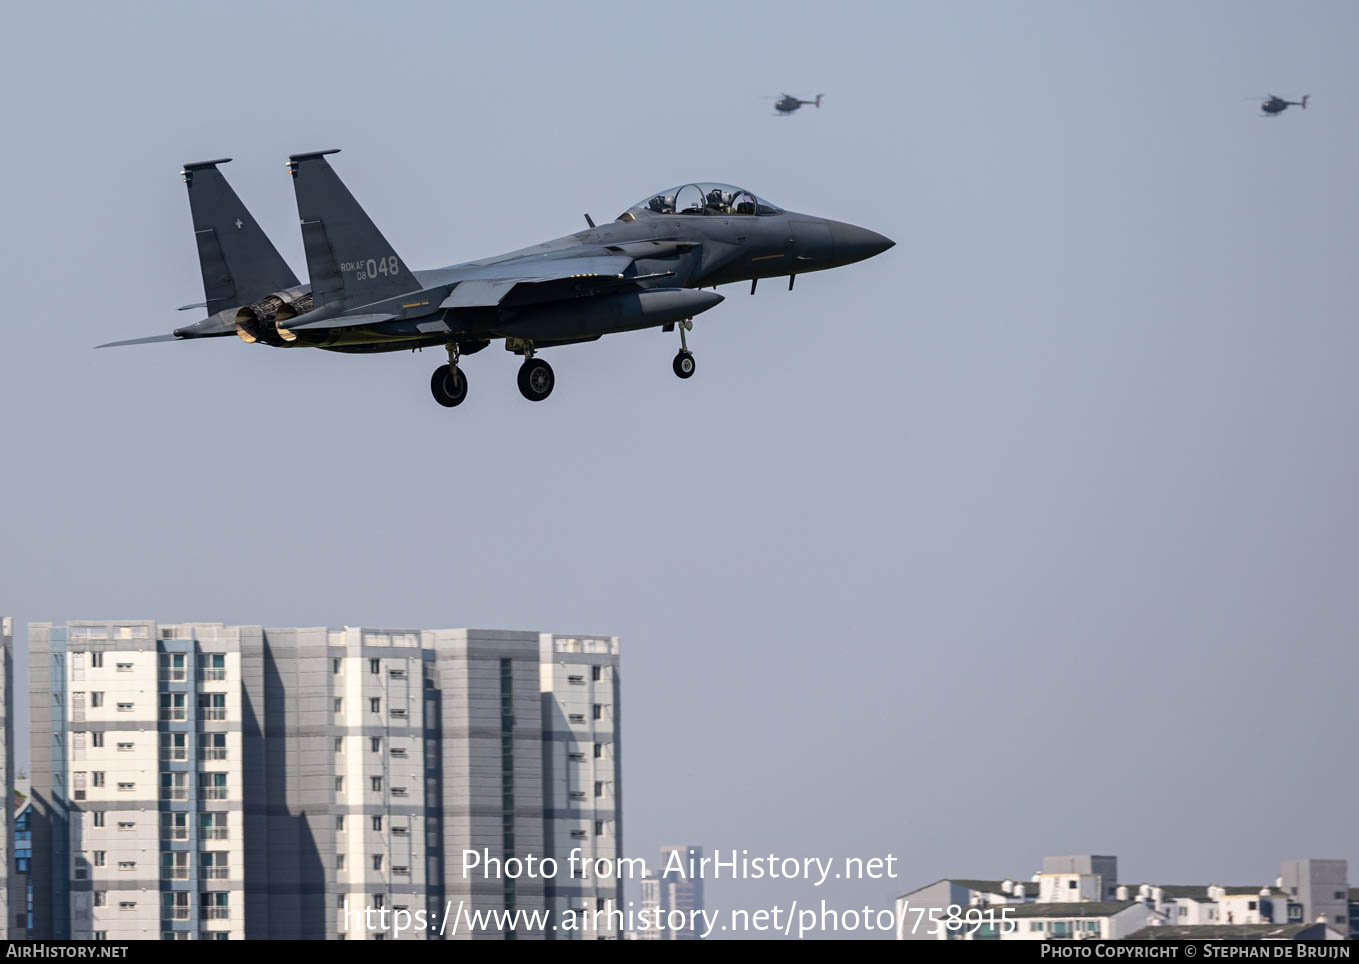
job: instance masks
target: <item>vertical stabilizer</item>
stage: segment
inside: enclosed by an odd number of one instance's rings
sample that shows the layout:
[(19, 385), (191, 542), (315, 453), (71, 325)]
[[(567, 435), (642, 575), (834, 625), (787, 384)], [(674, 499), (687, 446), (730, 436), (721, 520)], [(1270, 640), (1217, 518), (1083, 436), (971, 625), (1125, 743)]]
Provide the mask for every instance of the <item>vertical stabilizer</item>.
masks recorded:
[(216, 166), (231, 160), (223, 159), (185, 164), (181, 172), (188, 191), (203, 280), (206, 308), (209, 314), (250, 303), (271, 292), (298, 286), (298, 279)]
[(289, 169), (293, 178), (315, 308), (333, 306), (345, 310), (420, 289), (420, 284), (324, 158), (336, 150), (291, 155)]

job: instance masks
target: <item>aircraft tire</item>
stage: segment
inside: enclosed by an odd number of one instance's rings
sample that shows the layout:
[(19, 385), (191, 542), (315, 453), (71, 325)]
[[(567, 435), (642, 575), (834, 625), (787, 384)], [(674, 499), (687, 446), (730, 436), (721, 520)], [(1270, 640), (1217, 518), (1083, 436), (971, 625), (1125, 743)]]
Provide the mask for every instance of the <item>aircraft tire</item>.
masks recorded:
[(672, 364), (672, 368), (676, 376), (685, 379), (692, 377), (696, 367), (694, 358), (692, 353), (688, 351), (680, 351), (675, 357)]
[(450, 408), (455, 407), (465, 400), (468, 390), (468, 382), (466, 376), (460, 368), (456, 370), (456, 378), (450, 379), (450, 366), (446, 364), (436, 369), (431, 378), (431, 391), (434, 398), (440, 405)]
[(547, 362), (537, 358), (532, 358), (525, 361), (519, 370), (517, 381), (521, 394), (530, 401), (542, 401), (550, 395), (555, 385), (555, 376), (551, 367)]

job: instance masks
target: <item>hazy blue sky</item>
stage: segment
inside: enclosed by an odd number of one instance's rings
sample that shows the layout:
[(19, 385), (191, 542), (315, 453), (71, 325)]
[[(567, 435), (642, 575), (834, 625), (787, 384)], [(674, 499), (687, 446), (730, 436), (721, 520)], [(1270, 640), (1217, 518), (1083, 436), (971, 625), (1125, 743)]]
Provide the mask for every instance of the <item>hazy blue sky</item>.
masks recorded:
[[(897, 882), (708, 885), (710, 905), (761, 907), (798, 899), (872, 905), (942, 876), (1029, 875), (1045, 853), (1116, 853), (1127, 881), (1271, 881), (1285, 856), (1346, 856), (1359, 879), (1354, 813), (1359, 539), (1354, 251), (1359, 241), (1359, 6), (1234, 2), (498, 4), (10, 4), (4, 19), (0, 350), (0, 609), (21, 621), (124, 616), (292, 625), (488, 626), (620, 634), (624, 651), (626, 849), (637, 856), (670, 842), (784, 855), (899, 856)], [(645, 331), (549, 352), (558, 388), (542, 405), (517, 395), (514, 358), (496, 346), (467, 360), (471, 398), (454, 412), (433, 404), (426, 386), (441, 353), (354, 357), (216, 341), (93, 352), (99, 342), (169, 331), (202, 296), (180, 163), (232, 155), (226, 174), (300, 275), (305, 273), (286, 155), (333, 146), (335, 167), (408, 263), (427, 268), (511, 249), (612, 217), (652, 190), (699, 178), (738, 183), (785, 207), (869, 226), (899, 243), (876, 260), (748, 294), (738, 285), (695, 325), (696, 378), (673, 377), (674, 336)], [(776, 120), (762, 94), (825, 92), (825, 107)], [(1311, 108), (1266, 121), (1248, 95), (1312, 95)]]

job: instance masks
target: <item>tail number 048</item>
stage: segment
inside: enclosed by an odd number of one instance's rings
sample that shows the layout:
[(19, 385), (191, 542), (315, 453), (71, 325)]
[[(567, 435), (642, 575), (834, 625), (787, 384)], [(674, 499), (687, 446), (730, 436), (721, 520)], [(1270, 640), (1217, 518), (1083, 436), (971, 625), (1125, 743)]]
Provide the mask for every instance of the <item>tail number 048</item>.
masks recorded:
[(359, 281), (367, 280), (379, 277), (394, 276), (399, 273), (400, 267), (398, 258), (394, 255), (376, 259), (370, 258), (363, 262), (353, 262), (346, 266), (355, 271), (355, 278)]

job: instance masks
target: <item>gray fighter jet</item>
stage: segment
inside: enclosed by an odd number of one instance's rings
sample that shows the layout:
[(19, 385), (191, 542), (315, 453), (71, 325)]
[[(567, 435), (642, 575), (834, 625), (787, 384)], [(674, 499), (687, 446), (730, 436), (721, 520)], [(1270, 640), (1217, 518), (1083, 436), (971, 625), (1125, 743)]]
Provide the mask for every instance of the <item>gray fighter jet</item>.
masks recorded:
[(587, 215), (586, 230), (503, 255), (434, 270), (412, 271), (375, 226), (329, 165), (325, 151), (290, 157), (310, 282), (302, 285), (218, 170), (227, 159), (186, 164), (181, 174), (187, 183), (203, 278), (205, 301), (185, 308), (205, 307), (210, 316), (164, 335), (111, 343), (102, 347), (236, 335), (249, 344), (355, 353), (383, 352), (440, 346), (450, 359), (433, 373), (430, 390), (438, 403), (450, 408), (464, 401), (469, 386), (460, 360), (497, 340), (524, 359), (518, 378), (519, 391), (533, 402), (547, 398), (556, 383), (553, 370), (536, 352), (548, 347), (596, 340), (606, 334), (657, 327), (681, 336), (672, 369), (681, 379), (693, 376), (696, 363), (685, 338), (695, 316), (719, 304), (724, 297), (706, 288), (750, 280), (753, 295), (759, 278), (787, 277), (790, 291), (797, 275), (858, 262), (889, 249), (895, 242), (866, 228), (783, 210), (744, 189), (716, 183), (691, 183), (648, 196), (610, 223), (596, 226)]

